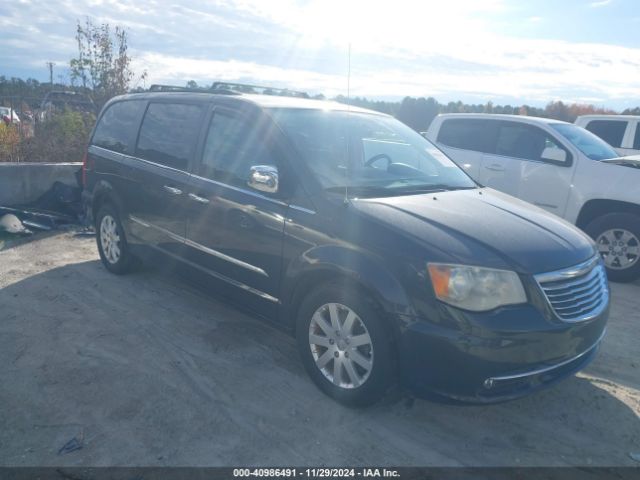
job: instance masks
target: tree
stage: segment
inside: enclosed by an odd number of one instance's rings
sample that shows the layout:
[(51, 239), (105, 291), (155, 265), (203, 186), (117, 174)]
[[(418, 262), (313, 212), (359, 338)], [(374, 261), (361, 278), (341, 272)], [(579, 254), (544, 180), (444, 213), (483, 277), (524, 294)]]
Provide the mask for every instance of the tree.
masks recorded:
[(83, 26), (78, 20), (76, 34), (76, 40), (78, 48), (78, 56), (70, 61), (70, 73), (72, 85), (79, 81), (83, 87), (93, 90), (94, 99), (98, 105), (102, 105), (113, 96), (126, 93), (134, 76), (131, 66), (131, 58), (128, 54), (127, 32), (124, 28), (116, 26), (113, 35), (109, 24), (94, 25), (88, 17)]
[(552, 101), (547, 104), (545, 108), (544, 112), (547, 117), (563, 121), (570, 121), (570, 117), (569, 110), (568, 106), (561, 101)]
[(427, 100), (423, 97), (417, 99), (410, 97), (405, 97), (400, 105), (397, 114), (397, 118), (404, 123), (417, 131), (426, 131), (433, 119), (439, 112), (439, 106), (435, 99), (430, 96)]
[(494, 108), (493, 103), (492, 101), (488, 101), (486, 105), (484, 107), (484, 113), (494, 113)]

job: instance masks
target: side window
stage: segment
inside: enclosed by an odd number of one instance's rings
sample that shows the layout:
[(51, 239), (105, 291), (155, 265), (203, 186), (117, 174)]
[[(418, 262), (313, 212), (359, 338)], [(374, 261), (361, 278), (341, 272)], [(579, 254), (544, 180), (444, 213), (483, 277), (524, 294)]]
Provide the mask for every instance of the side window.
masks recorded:
[(592, 120), (587, 124), (586, 129), (598, 136), (614, 147), (621, 147), (623, 139), (627, 126), (628, 122), (624, 120)]
[(255, 122), (228, 111), (222, 110), (216, 110), (210, 123), (199, 171), (199, 175), (236, 186), (245, 187), (249, 176), (250, 167), (256, 165), (277, 165), (268, 146), (265, 145), (264, 130)]
[(111, 104), (101, 117), (97, 126), (91, 142), (94, 145), (120, 153), (133, 153), (133, 143), (146, 102), (142, 100), (132, 100), (119, 102)]
[(147, 110), (141, 127), (136, 150), (136, 155), (147, 160), (181, 170), (187, 170), (189, 161), (195, 150), (203, 111), (203, 107), (199, 105), (172, 103), (151, 103)]
[(497, 138), (495, 154), (499, 155), (530, 160), (540, 161), (544, 150), (549, 148), (564, 151), (564, 149), (549, 135), (539, 128), (521, 123), (511, 122), (502, 122), (500, 126)]
[(633, 145), (633, 149), (640, 150), (640, 120), (636, 125), (636, 130)]
[(437, 141), (447, 146), (480, 152), (488, 153), (493, 150), (492, 146), (493, 134), (496, 122), (473, 119), (445, 119), (442, 124), (438, 135)]

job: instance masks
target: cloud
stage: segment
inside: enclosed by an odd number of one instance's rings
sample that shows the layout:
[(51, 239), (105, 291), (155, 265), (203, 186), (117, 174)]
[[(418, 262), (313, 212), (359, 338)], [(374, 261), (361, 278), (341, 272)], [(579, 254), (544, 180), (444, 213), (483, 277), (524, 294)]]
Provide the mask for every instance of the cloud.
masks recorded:
[[(518, 12), (508, 0), (457, 0), (439, 1), (395, 0), (393, 8), (382, 2), (359, 0), (193, 0), (182, 5), (172, 0), (138, 0), (135, 4), (117, 0), (35, 0), (23, 3), (9, 2), (0, 5), (0, 35), (6, 48), (0, 49), (0, 67), (4, 74), (28, 69), (43, 80), (46, 76), (45, 61), (55, 61), (58, 75), (75, 53), (75, 21), (89, 15), (97, 22), (123, 25), (128, 28), (130, 52), (137, 72), (147, 69), (150, 83), (185, 83), (190, 79), (206, 84), (218, 79), (284, 86), (332, 95), (346, 91), (347, 51), (350, 43), (352, 51), (352, 94), (371, 97), (436, 96), (441, 100), (474, 99), (539, 104), (558, 97), (568, 101), (586, 99), (602, 104), (616, 102), (630, 106), (640, 102), (640, 86), (635, 80), (640, 69), (640, 48), (524, 37), (503, 34), (498, 20), (515, 22)], [(532, 28), (543, 21), (544, 11), (538, 16), (520, 17)]]
[(589, 6), (593, 8), (597, 8), (606, 6), (612, 3), (613, 0), (598, 0), (600, 1), (595, 1), (590, 3)]
[[(567, 42), (520, 40), (508, 44), (481, 45), (425, 52), (410, 65), (387, 65), (382, 69), (376, 64), (363, 63), (359, 60), (357, 51), (353, 52), (351, 88), (355, 95), (379, 97), (425, 96), (430, 95), (443, 98), (512, 99), (522, 102), (542, 103), (554, 98), (561, 98), (568, 101), (593, 101), (600, 103), (616, 100), (640, 99), (640, 86), (629, 80), (640, 68), (640, 50), (598, 44), (572, 44)], [(206, 83), (219, 78), (271, 85), (285, 85), (327, 95), (346, 93), (346, 70), (341, 74), (322, 74), (313, 70), (296, 68), (295, 63), (276, 66), (233, 60), (224, 61), (189, 59), (158, 54), (143, 54), (137, 62), (150, 72), (150, 83), (176, 82), (180, 84), (191, 78)], [(484, 61), (477, 61), (484, 55)]]

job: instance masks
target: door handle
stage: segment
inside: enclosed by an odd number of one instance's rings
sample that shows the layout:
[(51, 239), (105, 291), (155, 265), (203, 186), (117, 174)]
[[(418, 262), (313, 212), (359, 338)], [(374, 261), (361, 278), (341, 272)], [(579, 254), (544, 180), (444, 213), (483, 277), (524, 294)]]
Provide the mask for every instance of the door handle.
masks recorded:
[(206, 204), (210, 203), (209, 199), (199, 196), (193, 193), (189, 193), (188, 195), (190, 199), (191, 199), (199, 203)]
[(493, 164), (491, 165), (485, 166), (486, 169), (493, 171), (499, 172), (503, 172), (505, 169), (502, 165), (498, 164)]
[(166, 185), (164, 185), (163, 188), (166, 191), (174, 195), (181, 195), (183, 191), (177, 188)]

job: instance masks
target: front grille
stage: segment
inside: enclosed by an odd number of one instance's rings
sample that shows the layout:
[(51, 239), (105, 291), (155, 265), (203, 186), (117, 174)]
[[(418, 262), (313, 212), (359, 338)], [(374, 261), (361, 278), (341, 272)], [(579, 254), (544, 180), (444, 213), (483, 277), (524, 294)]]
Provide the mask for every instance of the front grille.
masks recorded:
[(589, 319), (599, 314), (607, 306), (609, 299), (609, 291), (605, 269), (599, 257), (595, 257), (587, 262), (564, 270), (536, 275), (535, 277), (546, 298), (556, 315), (561, 319), (568, 322), (575, 322)]

